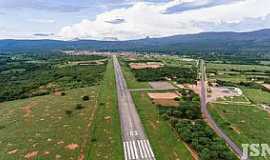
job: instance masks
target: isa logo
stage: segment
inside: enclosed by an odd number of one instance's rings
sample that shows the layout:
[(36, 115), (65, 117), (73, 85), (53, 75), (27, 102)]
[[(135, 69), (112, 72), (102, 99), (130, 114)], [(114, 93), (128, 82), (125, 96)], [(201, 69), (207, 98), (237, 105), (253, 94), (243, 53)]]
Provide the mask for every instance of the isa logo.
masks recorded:
[(242, 144), (243, 153), (243, 157), (242, 155), (241, 160), (245, 160), (249, 158), (247, 157), (270, 157), (270, 146), (267, 144)]

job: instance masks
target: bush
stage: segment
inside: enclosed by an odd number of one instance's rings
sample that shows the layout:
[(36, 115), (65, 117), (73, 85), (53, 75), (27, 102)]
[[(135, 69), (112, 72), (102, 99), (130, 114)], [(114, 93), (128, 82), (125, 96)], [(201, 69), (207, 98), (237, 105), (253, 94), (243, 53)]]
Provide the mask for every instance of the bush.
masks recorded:
[(67, 116), (68, 114), (69, 118), (71, 116), (73, 112), (71, 110), (67, 110), (65, 112)]
[(81, 98), (85, 101), (86, 101), (90, 100), (89, 96), (86, 96), (86, 95)]
[(82, 105), (83, 104), (77, 104), (75, 109), (78, 110), (80, 110), (84, 108)]

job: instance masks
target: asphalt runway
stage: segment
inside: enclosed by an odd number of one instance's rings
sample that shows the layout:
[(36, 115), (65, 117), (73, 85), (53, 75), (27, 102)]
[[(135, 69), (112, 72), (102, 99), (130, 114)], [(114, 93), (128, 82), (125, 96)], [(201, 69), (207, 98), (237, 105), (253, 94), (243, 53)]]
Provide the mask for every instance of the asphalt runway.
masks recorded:
[(127, 85), (122, 72), (121, 67), (116, 56), (114, 54), (113, 59), (114, 68), (116, 79), (117, 90), (118, 98), (118, 104), (120, 116), (122, 137), (124, 150), (124, 152), (125, 160), (155, 160), (155, 157), (149, 141), (144, 132), (144, 130), (138, 114), (134, 103), (130, 92), (127, 87)]

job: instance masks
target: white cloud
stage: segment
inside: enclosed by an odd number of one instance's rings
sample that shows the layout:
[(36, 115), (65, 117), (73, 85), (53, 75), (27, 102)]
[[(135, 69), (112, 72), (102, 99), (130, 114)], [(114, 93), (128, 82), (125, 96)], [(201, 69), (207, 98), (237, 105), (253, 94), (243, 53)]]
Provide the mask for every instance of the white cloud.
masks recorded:
[[(198, 2), (201, 0), (185, 0), (183, 1), (178, 0), (174, 1), (161, 3), (141, 2), (136, 3), (131, 7), (127, 8), (115, 9), (98, 15), (94, 21), (83, 19), (80, 23), (69, 26), (63, 27), (56, 37), (67, 39), (79, 38), (102, 39), (109, 37), (115, 37), (122, 40), (142, 38), (147, 36), (154, 37), (168, 36), (178, 34), (196, 33), (206, 31), (210, 31), (214, 28), (218, 30), (217, 25), (222, 28), (222, 24), (235, 23), (239, 23), (247, 19), (252, 19), (263, 18), (270, 14), (270, 0), (248, 0), (205, 8), (189, 10), (182, 12), (170, 14), (164, 14), (164, 11), (170, 7), (186, 2)], [(115, 20), (116, 19), (124, 19), (126, 23), (119, 23), (115, 24), (106, 22)], [(237, 31), (243, 31), (246, 29), (237, 27)], [(210, 26), (204, 27), (200, 26), (202, 24), (207, 24)], [(255, 29), (259, 29), (257, 25)], [(233, 31), (236, 28), (232, 28)]]

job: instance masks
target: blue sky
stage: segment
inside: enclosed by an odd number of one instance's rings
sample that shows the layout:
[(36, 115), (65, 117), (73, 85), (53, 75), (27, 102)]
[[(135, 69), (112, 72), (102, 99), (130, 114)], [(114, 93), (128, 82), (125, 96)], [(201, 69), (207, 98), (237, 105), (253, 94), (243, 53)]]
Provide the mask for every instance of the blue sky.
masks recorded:
[(49, 0), (0, 0), (0, 39), (5, 39), (9, 38), (16, 39), (41, 39), (45, 38), (56, 39), (72, 39), (76, 38), (105, 40), (122, 40), (143, 38), (147, 36), (156, 37), (213, 31), (248, 31), (267, 28), (270, 28), (270, 0), (149, 0), (145, 1), (141, 0)]

